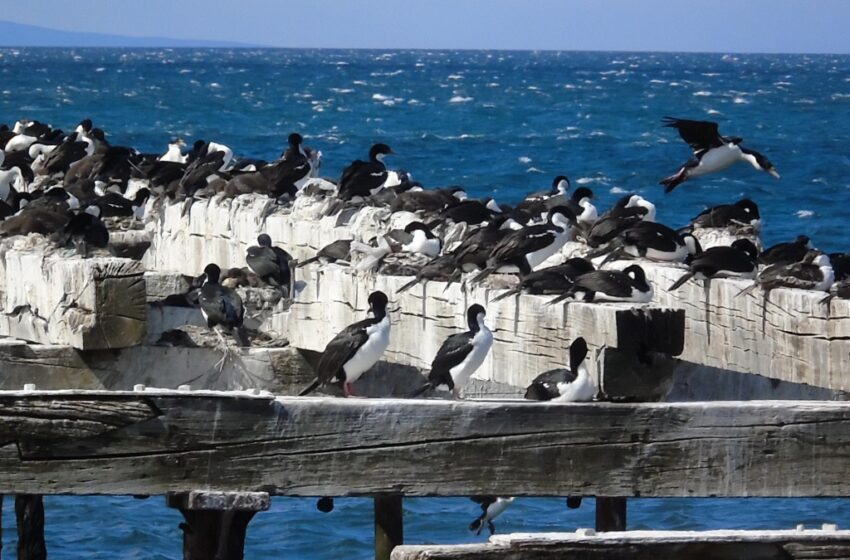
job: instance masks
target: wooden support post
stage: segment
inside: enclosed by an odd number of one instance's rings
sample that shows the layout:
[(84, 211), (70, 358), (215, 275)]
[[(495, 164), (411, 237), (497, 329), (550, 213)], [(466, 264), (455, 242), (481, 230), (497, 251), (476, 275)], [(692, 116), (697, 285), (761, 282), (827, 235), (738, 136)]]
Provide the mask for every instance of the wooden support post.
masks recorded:
[(596, 497), (596, 516), (595, 527), (598, 532), (616, 531), (625, 531), (627, 520), (627, 502), (626, 498), (620, 497)]
[(374, 502), (375, 534), (375, 560), (389, 560), (393, 549), (403, 543), (403, 496), (396, 494), (375, 497)]
[(15, 496), (15, 509), (18, 535), (17, 556), (18, 560), (46, 560), (47, 554), (44, 538), (44, 511), (42, 495), (23, 494)]
[(227, 493), (223, 492), (206, 492), (194, 491), (189, 493), (171, 494), (166, 495), (167, 506), (179, 509), (187, 522), (179, 525), (183, 532), (183, 560), (242, 560), (244, 556), (244, 546), (247, 527), (256, 512), (268, 510), (270, 502), (269, 494), (264, 492)]

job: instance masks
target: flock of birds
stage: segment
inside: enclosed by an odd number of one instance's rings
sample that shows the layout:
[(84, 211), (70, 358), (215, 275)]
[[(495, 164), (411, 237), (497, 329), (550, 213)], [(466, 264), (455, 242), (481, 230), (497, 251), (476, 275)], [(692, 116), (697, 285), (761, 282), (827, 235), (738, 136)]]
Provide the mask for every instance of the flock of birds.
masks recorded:
[[(758, 206), (748, 199), (710, 208), (697, 215), (688, 226), (677, 230), (655, 221), (655, 205), (637, 194), (628, 194), (602, 213), (594, 204), (594, 193), (584, 186), (573, 191), (567, 176), (555, 176), (550, 189), (529, 194), (512, 207), (491, 199), (471, 200), (460, 186), (427, 190), (408, 173), (388, 169), (384, 160), (394, 152), (385, 143), (372, 146), (365, 161), (356, 160), (344, 169), (337, 182), (320, 179), (321, 152), (306, 146), (300, 134), (290, 133), (286, 149), (275, 162), (239, 158), (224, 144), (197, 140), (189, 150), (183, 140), (174, 140), (163, 154), (147, 154), (108, 142), (105, 134), (86, 118), (69, 134), (36, 121), (19, 121), (12, 127), (0, 126), (0, 238), (39, 233), (59, 247), (84, 255), (109, 248), (110, 228), (137, 226), (153, 208), (179, 203), (186, 213), (195, 200), (260, 192), (275, 200), (271, 208), (286, 207), (304, 195), (326, 201), (324, 212), (343, 224), (366, 205), (416, 214), (403, 230), (393, 230), (370, 241), (340, 240), (320, 250), (316, 256), (299, 264), (264, 233), (246, 253), (246, 268), (223, 270), (211, 263), (197, 279), (190, 299), (227, 349), (221, 330), (232, 333), (240, 347), (250, 345), (250, 337), (243, 324), (245, 311), (237, 286), (270, 286), (291, 298), (296, 269), (311, 262), (350, 264), (354, 270), (414, 276), (399, 292), (428, 281), (481, 283), (494, 273), (518, 274), (518, 284), (497, 296), (495, 300), (521, 293), (552, 295), (551, 304), (563, 301), (649, 302), (654, 290), (639, 263), (620, 269), (605, 267), (610, 261), (632, 259), (680, 263), (687, 269), (669, 289), (675, 290), (688, 281), (726, 277), (749, 278), (766, 293), (781, 286), (825, 292), (824, 303), (833, 297), (850, 297), (850, 254), (821, 254), (805, 236), (761, 251), (747, 236), (757, 233), (761, 221)], [(378, 290), (370, 295), (368, 316), (342, 330), (327, 345), (318, 365), (316, 379), (301, 395), (333, 382), (341, 385), (346, 396), (353, 396), (353, 384), (380, 359), (390, 342), (389, 297)], [(774, 165), (763, 155), (742, 145), (742, 138), (721, 136), (714, 122), (666, 118), (663, 125), (674, 128), (693, 151), (693, 157), (661, 183), (668, 193), (685, 181), (720, 171), (740, 161), (778, 178)], [(410, 395), (445, 389), (457, 397), (472, 374), (482, 365), (493, 343), (493, 334), (485, 323), (486, 309), (477, 302), (466, 310), (467, 330), (447, 338), (434, 357), (426, 382)], [(526, 390), (526, 398), (536, 400), (590, 401), (598, 394), (584, 364), (588, 349), (582, 337), (569, 346), (569, 367), (541, 373)], [(699, 228), (721, 228), (746, 235), (728, 245), (703, 249), (694, 233)], [(511, 498), (477, 497), (483, 512), (471, 528), (479, 532), (510, 503)], [(586, 244), (584, 255), (544, 267), (570, 240)]]

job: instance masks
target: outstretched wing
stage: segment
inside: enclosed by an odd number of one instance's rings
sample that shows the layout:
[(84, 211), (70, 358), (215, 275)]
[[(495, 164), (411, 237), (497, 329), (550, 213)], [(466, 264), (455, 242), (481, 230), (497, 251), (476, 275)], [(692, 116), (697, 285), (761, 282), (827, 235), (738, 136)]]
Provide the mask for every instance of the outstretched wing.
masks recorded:
[(720, 146), (724, 144), (723, 139), (719, 133), (717, 123), (709, 121), (699, 121), (695, 120), (679, 119), (671, 117), (664, 117), (663, 122), (664, 126), (677, 129), (682, 139), (696, 152)]

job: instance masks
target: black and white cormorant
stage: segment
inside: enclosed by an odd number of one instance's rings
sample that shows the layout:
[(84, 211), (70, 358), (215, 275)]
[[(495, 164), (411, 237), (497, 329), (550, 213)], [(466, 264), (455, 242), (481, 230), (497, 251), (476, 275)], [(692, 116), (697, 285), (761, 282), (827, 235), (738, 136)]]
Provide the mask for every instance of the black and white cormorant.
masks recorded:
[(521, 278), (519, 285), (494, 298), (494, 302), (522, 292), (537, 295), (553, 295), (566, 293), (573, 287), (575, 278), (581, 275), (594, 270), (593, 264), (584, 258), (574, 257), (559, 265), (544, 268), (533, 272)]
[(458, 397), (460, 392), (471, 376), (483, 363), (493, 343), (493, 334), (484, 322), (486, 314), (484, 307), (478, 304), (474, 304), (468, 308), (466, 315), (469, 330), (449, 336), (442, 344), (432, 362), (427, 383), (411, 395), (417, 396), (429, 389), (440, 389), (452, 391), (454, 396)]
[(374, 291), (368, 298), (370, 317), (352, 324), (341, 331), (327, 344), (317, 367), (317, 379), (298, 395), (306, 395), (318, 388), (335, 380), (342, 383), (344, 396), (353, 396), (353, 384), (379, 360), (389, 344), (390, 330), (390, 321), (387, 311), (388, 298), (382, 291)]
[(838, 252), (834, 253), (830, 253), (829, 256), (835, 275), (837, 281), (841, 281), (850, 278), (850, 254)]
[(634, 194), (627, 194), (617, 201), (614, 206), (599, 216), (592, 226), (581, 233), (590, 247), (596, 247), (609, 242), (623, 231), (632, 226), (643, 221), (652, 222), (655, 218), (655, 206), (641, 196)]
[(676, 128), (682, 138), (694, 151), (693, 157), (680, 167), (676, 173), (664, 179), (659, 183), (665, 186), (665, 192), (669, 193), (683, 182), (689, 179), (721, 171), (738, 162), (748, 162), (757, 170), (766, 172), (779, 179), (779, 175), (770, 161), (760, 153), (741, 146), (742, 138), (720, 136), (717, 123), (708, 121), (701, 121), (664, 117), (664, 126)]
[(440, 253), (442, 244), (441, 240), (436, 236), (426, 224), (418, 221), (414, 221), (405, 226), (404, 231), (410, 235), (410, 240), (400, 246), (400, 250), (404, 252), (413, 253), (419, 253), (431, 257), (436, 257)]
[(414, 279), (405, 284), (398, 289), (396, 293), (400, 294), (404, 292), (423, 281), (436, 280), (446, 280), (450, 279), (457, 269), (457, 265), (454, 255), (450, 254), (444, 254), (433, 259), (418, 269)]
[(737, 227), (759, 229), (760, 225), (760, 213), (757, 204), (749, 198), (744, 198), (732, 204), (727, 204), (715, 206), (707, 209), (696, 216), (692, 221), (693, 227), (708, 228), (714, 228)]
[(756, 279), (756, 284), (764, 290), (768, 291), (778, 288), (793, 288), (818, 291), (828, 291), (835, 280), (835, 275), (828, 255), (821, 253), (816, 250), (810, 250), (801, 262), (795, 262), (788, 264), (776, 264), (769, 266), (760, 272)]
[(552, 300), (549, 305), (554, 304), (567, 299), (571, 299), (588, 302), (599, 301), (647, 303), (653, 298), (653, 289), (647, 280), (644, 270), (638, 265), (632, 265), (622, 270), (596, 270), (580, 275), (575, 279), (573, 287), (566, 293)]
[(675, 290), (692, 278), (700, 280), (705, 280), (717, 277), (738, 278), (754, 278), (757, 271), (758, 248), (748, 239), (738, 239), (729, 246), (720, 246), (712, 247), (694, 256), (688, 263), (689, 271), (682, 276), (670, 286), (669, 291)]
[(221, 327), (227, 331), (232, 332), (234, 338), (239, 346), (249, 346), (249, 341), (243, 327), (244, 311), (242, 299), (235, 290), (222, 286), (219, 282), (221, 271), (217, 265), (211, 263), (204, 268), (203, 283), (199, 291), (198, 298), (201, 313), (208, 327), (217, 334), (225, 350), (225, 355), (220, 362), (222, 368), (227, 354), (227, 346), (221, 333), (217, 327)]
[(258, 246), (252, 246), (247, 249), (246, 262), (251, 271), (255, 273), (262, 282), (275, 287), (283, 292), (284, 297), (289, 297), (291, 289), (291, 277), (290, 262), (292, 258), (290, 254), (281, 248), (272, 246), (272, 240), (268, 234), (260, 234), (257, 239)]
[(514, 501), (515, 497), (477, 496), (471, 496), (470, 499), (480, 505), (482, 511), (481, 515), (472, 522), (469, 526), (469, 530), (473, 532), (479, 536), (486, 525), (491, 535), (495, 534), (496, 530), (493, 520), (504, 512), (510, 505)]
[(690, 233), (680, 233), (660, 223), (639, 221), (618, 234), (616, 238), (602, 248), (589, 254), (589, 258), (593, 258), (607, 254), (600, 266), (612, 260), (627, 257), (645, 258), (651, 260), (663, 262), (681, 262), (689, 255), (695, 255), (700, 249), (697, 239)]
[(790, 264), (802, 261), (809, 251), (813, 248), (810, 238), (804, 235), (800, 235), (792, 242), (787, 242), (779, 243), (768, 248), (761, 252), (758, 259), (759, 264), (766, 265), (773, 265)]
[(569, 350), (569, 369), (559, 368), (547, 371), (540, 374), (534, 379), (527, 389), (524, 397), (529, 400), (544, 401), (583, 402), (592, 401), (597, 393), (597, 388), (588, 371), (585, 362), (588, 351), (587, 343), (583, 337), (578, 337), (571, 344)]
[(333, 242), (327, 245), (318, 251), (316, 255), (298, 263), (297, 267), (299, 268), (318, 261), (324, 264), (330, 263), (341, 262), (346, 264), (350, 263), (350, 256), (352, 239), (342, 239)]
[(79, 255), (86, 257), (91, 246), (105, 248), (109, 242), (109, 231), (101, 219), (101, 209), (96, 205), (89, 205), (83, 212), (79, 212), (73, 215), (65, 226), (64, 231), (64, 245), (72, 243)]
[(338, 197), (343, 200), (349, 200), (355, 197), (365, 197), (375, 193), (382, 188), (388, 177), (387, 169), (383, 161), (386, 156), (393, 153), (390, 147), (383, 143), (379, 143), (372, 146), (369, 152), (369, 161), (356, 160), (343, 170), (338, 186)]
[(479, 283), (492, 273), (505, 266), (515, 267), (521, 274), (526, 275), (559, 250), (571, 237), (572, 229), (576, 224), (576, 217), (566, 206), (559, 206), (550, 210), (545, 224), (528, 226), (510, 233), (501, 239), (491, 250), (487, 260), (487, 267), (472, 280)]

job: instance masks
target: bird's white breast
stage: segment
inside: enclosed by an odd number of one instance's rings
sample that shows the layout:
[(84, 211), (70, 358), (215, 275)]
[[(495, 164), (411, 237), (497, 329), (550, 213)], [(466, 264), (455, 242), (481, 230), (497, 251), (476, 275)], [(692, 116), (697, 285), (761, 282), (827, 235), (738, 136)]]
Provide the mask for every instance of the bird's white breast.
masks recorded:
[(485, 359), (493, 342), (493, 336), (491, 331), (482, 323), (479, 330), (474, 336), (471, 341), (472, 349), (460, 364), (450, 369), (450, 374), (457, 390), (463, 387), (471, 376), (481, 365)]
[(554, 401), (571, 402), (585, 402), (593, 400), (597, 392), (596, 386), (587, 371), (586, 366), (582, 363), (579, 367), (576, 379), (569, 383), (557, 383), (557, 387), (559, 392), (559, 396), (553, 399)]
[(379, 322), (368, 327), (366, 331), (368, 338), (364, 344), (357, 350), (350, 360), (343, 365), (343, 369), (345, 372), (346, 382), (353, 383), (365, 372), (371, 368), (382, 356), (389, 344), (390, 334), (390, 322), (388, 314)]
[(737, 145), (730, 143), (722, 146), (710, 149), (701, 158), (698, 166), (688, 171), (688, 175), (694, 177), (723, 170), (743, 159), (743, 154)]

